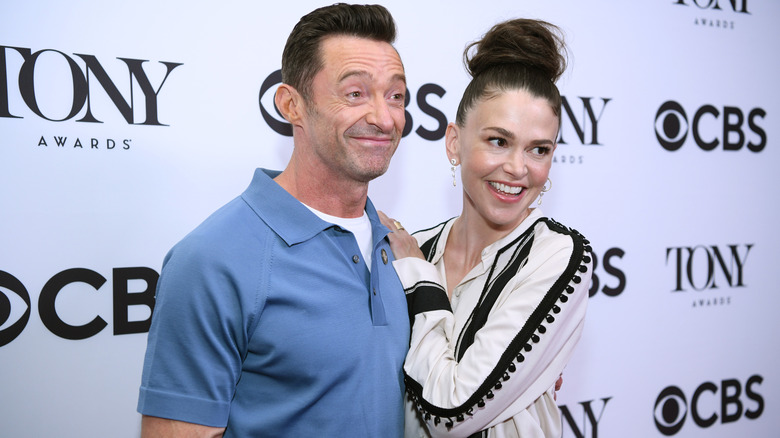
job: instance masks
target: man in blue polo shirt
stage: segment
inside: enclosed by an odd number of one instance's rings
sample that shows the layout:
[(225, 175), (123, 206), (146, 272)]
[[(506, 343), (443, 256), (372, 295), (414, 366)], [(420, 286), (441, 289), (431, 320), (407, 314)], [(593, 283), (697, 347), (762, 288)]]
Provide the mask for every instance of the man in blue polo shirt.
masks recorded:
[(268, 436), (379, 437), (403, 435), (403, 362), (409, 342), (409, 324), (404, 293), (392, 266), (392, 253), (385, 238), (389, 231), (380, 222), (367, 194), (368, 182), (384, 173), (403, 133), (406, 84), (403, 65), (393, 45), (396, 24), (384, 7), (339, 4), (315, 10), (301, 19), (286, 42), (282, 62), (283, 83), (275, 95), (276, 106), (293, 127), (294, 150), (290, 162), (282, 173), (258, 169), (248, 189), (201, 224), (171, 250), (164, 261), (148, 342), (138, 406), (143, 415), (142, 437), (255, 437)]

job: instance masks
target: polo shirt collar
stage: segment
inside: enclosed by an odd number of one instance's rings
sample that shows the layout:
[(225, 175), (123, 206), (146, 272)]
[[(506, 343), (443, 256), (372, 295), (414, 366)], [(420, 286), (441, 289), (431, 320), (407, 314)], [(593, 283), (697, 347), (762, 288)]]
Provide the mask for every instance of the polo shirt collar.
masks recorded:
[(390, 232), (390, 229), (384, 226), (381, 222), (371, 200), (367, 198), (365, 209), (372, 225), (372, 233), (373, 245), (375, 249), (381, 240), (382, 241)]
[[(324, 230), (335, 225), (321, 219), (313, 213), (297, 199), (272, 180), (282, 172), (259, 168), (255, 170), (252, 181), (246, 190), (241, 196), (254, 212), (289, 246), (303, 242), (312, 238)], [(365, 209), (372, 224), (374, 246), (388, 234), (389, 230), (380, 223), (375, 208), (368, 198)]]

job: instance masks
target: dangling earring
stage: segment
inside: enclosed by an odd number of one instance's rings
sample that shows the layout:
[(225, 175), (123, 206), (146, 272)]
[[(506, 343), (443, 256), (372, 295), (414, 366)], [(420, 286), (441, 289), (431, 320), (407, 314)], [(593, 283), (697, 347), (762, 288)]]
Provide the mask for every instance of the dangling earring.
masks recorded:
[(457, 164), (456, 158), (455, 160), (454, 158), (450, 160), (450, 161), (452, 165), (451, 169), (452, 177), (452, 182), (454, 188), (456, 185), (456, 172), (455, 167)]
[[(552, 185), (550, 178), (548, 178), (546, 183), (542, 188), (541, 192), (539, 196), (538, 205), (542, 205), (542, 198), (544, 194), (545, 193), (551, 189)], [(547, 182), (548, 184), (549, 182), (549, 188), (548, 186)]]

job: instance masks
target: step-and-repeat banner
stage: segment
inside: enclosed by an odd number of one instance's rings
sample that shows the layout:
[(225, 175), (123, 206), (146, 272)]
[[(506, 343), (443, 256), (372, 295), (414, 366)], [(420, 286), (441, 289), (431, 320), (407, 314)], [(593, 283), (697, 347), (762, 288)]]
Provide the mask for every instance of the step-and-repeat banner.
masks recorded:
[[(397, 47), (407, 68), (409, 97), (405, 136), (387, 174), (370, 184), (373, 203), (412, 229), (426, 228), (460, 212), (461, 186), (453, 189), (442, 138), (468, 79), (462, 64), (462, 49), (497, 22), (510, 17), (542, 18), (562, 27), (570, 47), (570, 67), (559, 83), (564, 99), (561, 132), (551, 174), (553, 186), (541, 206), (548, 215), (583, 232), (593, 243), (596, 260), (586, 329), (558, 396), (566, 437), (775, 437), (780, 429), (780, 295), (777, 287), (780, 240), (779, 118), (780, 114), (780, 3), (773, 0), (649, 0), (625, 2), (603, 0), (386, 2), (400, 27)], [(289, 129), (273, 107), (283, 45), (295, 22), (321, 2), (54, 1), (8, 1), (0, 3), (0, 395), (0, 435), (11, 437), (138, 437), (141, 420), (135, 409), (155, 286), (165, 252), (213, 211), (243, 191), (256, 167), (282, 169), (291, 153)]]

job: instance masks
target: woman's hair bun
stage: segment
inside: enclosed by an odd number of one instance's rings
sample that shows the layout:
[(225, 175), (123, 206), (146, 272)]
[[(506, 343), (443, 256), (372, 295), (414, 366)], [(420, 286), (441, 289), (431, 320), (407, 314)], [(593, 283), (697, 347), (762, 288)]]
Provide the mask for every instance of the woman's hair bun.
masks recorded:
[(566, 66), (565, 47), (560, 29), (556, 26), (540, 20), (522, 19), (513, 19), (496, 24), (485, 34), (481, 40), (469, 44), (464, 51), (464, 62), (469, 73), (473, 78), (494, 67), (519, 64), (529, 69), (535, 70), (552, 82), (556, 82), (565, 70)]

